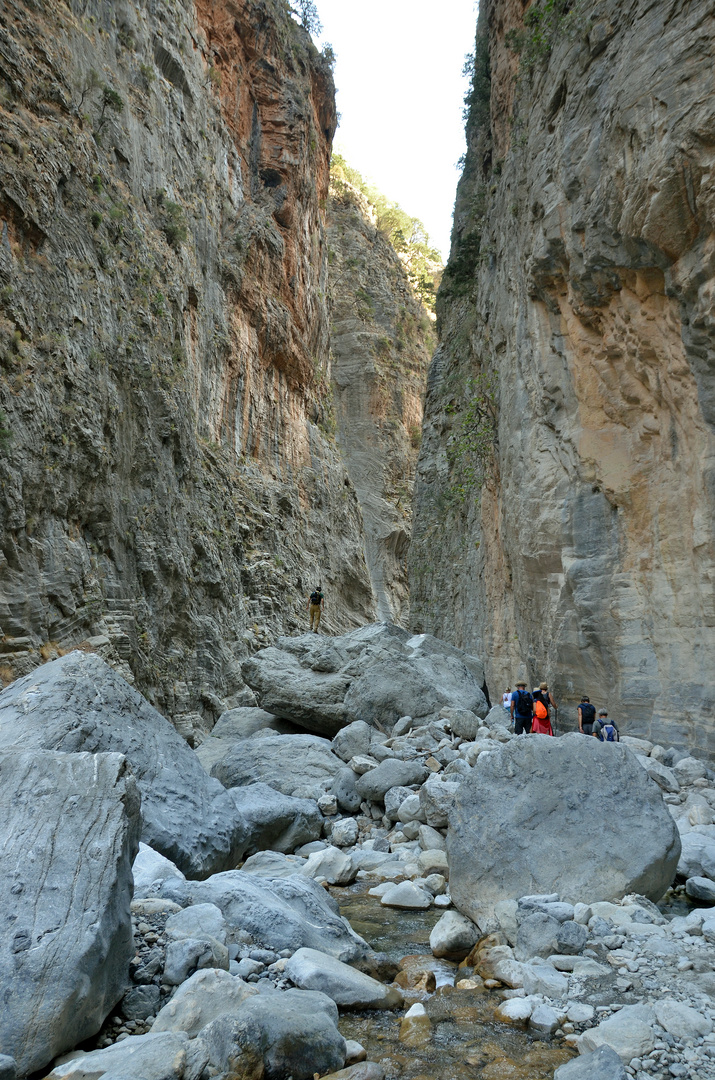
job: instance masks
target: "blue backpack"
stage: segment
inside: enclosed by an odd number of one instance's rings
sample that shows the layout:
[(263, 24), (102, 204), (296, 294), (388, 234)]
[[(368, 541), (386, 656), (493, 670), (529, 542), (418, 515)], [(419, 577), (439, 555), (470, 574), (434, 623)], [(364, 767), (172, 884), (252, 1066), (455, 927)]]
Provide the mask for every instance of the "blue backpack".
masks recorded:
[(615, 726), (611, 723), (608, 720), (602, 727), (599, 737), (601, 741), (613, 742), (617, 741), (617, 732)]

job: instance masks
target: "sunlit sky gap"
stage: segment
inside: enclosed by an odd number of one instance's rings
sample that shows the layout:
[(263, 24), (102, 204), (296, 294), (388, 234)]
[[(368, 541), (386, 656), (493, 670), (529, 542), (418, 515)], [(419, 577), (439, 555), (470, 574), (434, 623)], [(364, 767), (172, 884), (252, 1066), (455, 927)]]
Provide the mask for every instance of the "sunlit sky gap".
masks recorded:
[(334, 146), (349, 162), (408, 213), (422, 220), (433, 243), (447, 259), (454, 199), (459, 172), (456, 165), (465, 148), (462, 115), (467, 80), (461, 75), (465, 54), (473, 50), (477, 13), (476, 0), (359, 0), (315, 0), (324, 31), (316, 44), (331, 43), (338, 57), (335, 72), (338, 112), (342, 115)]

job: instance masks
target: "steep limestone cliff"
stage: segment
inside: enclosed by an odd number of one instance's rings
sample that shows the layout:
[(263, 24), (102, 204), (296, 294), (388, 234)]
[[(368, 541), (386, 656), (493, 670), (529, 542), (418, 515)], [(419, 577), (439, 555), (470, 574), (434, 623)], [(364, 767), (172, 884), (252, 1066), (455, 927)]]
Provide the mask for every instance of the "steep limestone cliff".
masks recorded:
[(341, 631), (374, 617), (374, 599), (364, 557), (360, 506), (331, 434), (326, 225), (330, 146), (336, 121), (331, 70), (279, 0), (136, 1), (80, 0), (49, 5), (11, 0), (0, 8), (0, 578), (1, 675), (5, 681), (83, 639), (130, 664), (139, 685), (188, 734), (211, 723), (226, 701), (250, 700), (240, 680), (239, 660), (267, 634), (303, 626), (305, 597), (319, 575), (326, 590), (326, 629)]
[(328, 215), (328, 236), (330, 269), (332, 366), (338, 442), (361, 507), (365, 530), (365, 552), (380, 619), (406, 625), (410, 611), (406, 561), (411, 531), (412, 491), (421, 429), (425, 380), (435, 338), (429, 313), (414, 292), (406, 268), (387, 237), (377, 226), (375, 210), (358, 188), (337, 177), (331, 185)]
[[(715, 200), (713, 184), (715, 117), (712, 77), (715, 18), (710, 5), (699, 3), (602, 0), (596, 5), (489, 0), (481, 6), (465, 168), (458, 194), (451, 256), (439, 300), (440, 343), (430, 375), (416, 496), (415, 533), (410, 553), (413, 623), (484, 655), (492, 694), (525, 669), (530, 680), (548, 677), (571, 725), (581, 691), (625, 721), (625, 728), (665, 743), (693, 744), (699, 753), (715, 753), (715, 542)], [(473, 422), (485, 400), (484, 382), (496, 377), (497, 428)]]

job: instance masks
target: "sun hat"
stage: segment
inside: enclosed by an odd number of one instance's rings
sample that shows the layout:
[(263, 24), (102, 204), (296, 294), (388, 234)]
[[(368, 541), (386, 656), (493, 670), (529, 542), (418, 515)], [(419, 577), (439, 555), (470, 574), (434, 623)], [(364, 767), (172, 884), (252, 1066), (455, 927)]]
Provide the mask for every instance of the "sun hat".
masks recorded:
[(543, 691), (548, 689), (548, 684), (545, 682), (541, 682), (543, 683), (540, 683), (539, 689)]
[(599, 716), (606, 716), (608, 715), (607, 710), (604, 709), (600, 709), (598, 713)]
[(515, 685), (518, 687), (518, 686), (522, 686), (526, 687), (527, 683), (525, 679), (520, 679), (516, 681)]

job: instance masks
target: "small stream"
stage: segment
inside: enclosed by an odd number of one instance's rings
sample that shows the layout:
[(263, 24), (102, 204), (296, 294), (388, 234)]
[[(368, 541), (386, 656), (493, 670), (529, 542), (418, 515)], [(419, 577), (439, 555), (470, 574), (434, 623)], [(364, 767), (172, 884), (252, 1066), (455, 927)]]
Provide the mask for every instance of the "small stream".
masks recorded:
[(417, 1001), (424, 1003), (430, 1022), (411, 1032), (408, 1043), (399, 1039), (403, 1013), (373, 1011), (341, 1015), (340, 1030), (346, 1038), (357, 1040), (366, 1048), (368, 1059), (381, 1063), (389, 1080), (551, 1080), (555, 1069), (573, 1057), (574, 1052), (556, 1042), (535, 1040), (522, 1029), (495, 1022), (492, 1014), (502, 998), (494, 991), (455, 988), (455, 981), (469, 975), (470, 971), (457, 971), (457, 965), (432, 957), (428, 936), (443, 911), (434, 908), (426, 911), (404, 911), (381, 906), (379, 899), (366, 895), (371, 883), (361, 882), (347, 888), (330, 890), (353, 927), (376, 951), (384, 952), (396, 963), (407, 956), (414, 957), (414, 967), (435, 973), (436, 989), (431, 993), (405, 989), (405, 1008)]

